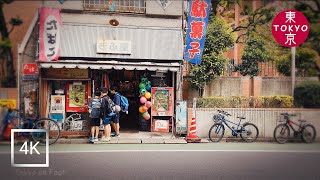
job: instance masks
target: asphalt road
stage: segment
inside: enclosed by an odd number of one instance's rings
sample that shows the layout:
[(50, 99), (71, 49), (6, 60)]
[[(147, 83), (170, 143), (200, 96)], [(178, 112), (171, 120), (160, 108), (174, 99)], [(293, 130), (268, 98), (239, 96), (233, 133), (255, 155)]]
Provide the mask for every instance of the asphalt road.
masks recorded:
[(220, 143), (222, 144), (172, 145), (125, 145), (121, 146), (115, 145), (64, 145), (50, 146), (50, 164), (49, 168), (14, 168), (10, 166), (10, 153), (7, 152), (7, 147), (0, 147), (0, 163), (1, 179), (43, 179), (47, 180), (52, 179), (67, 179), (78, 180), (101, 179), (165, 179), (202, 179), (232, 180), (234, 179), (253, 180), (275, 179), (288, 180), (301, 179), (305, 180), (320, 179), (320, 173), (319, 169), (320, 159), (320, 144), (312, 145), (299, 144), (295, 145), (282, 145), (270, 144)]

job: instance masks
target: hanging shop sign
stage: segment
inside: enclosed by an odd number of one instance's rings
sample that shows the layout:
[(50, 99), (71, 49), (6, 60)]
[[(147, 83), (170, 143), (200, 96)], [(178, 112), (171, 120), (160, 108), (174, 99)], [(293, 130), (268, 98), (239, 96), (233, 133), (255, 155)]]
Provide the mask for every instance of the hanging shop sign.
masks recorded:
[(56, 9), (52, 9), (44, 7), (43, 6), (40, 10), (40, 48), (39, 61), (57, 61), (59, 57), (60, 49), (60, 32), (62, 24), (60, 14), (60, 10)]
[(38, 79), (38, 75), (39, 75), (38, 71), (38, 67), (36, 63), (30, 63), (28, 64), (23, 64), (22, 69), (23, 78), (21, 79), (26, 80), (34, 80)]
[(48, 69), (44, 69), (42, 72), (42, 77), (47, 78), (65, 79), (87, 79), (88, 77), (88, 69), (75, 69), (57, 68), (50, 68)]
[(97, 53), (101, 53), (118, 54), (131, 54), (131, 42), (129, 41), (110, 40), (101, 40), (101, 39), (97, 41)]
[(188, 28), (186, 38), (186, 49), (184, 55), (184, 59), (192, 63), (197, 64), (199, 65), (201, 62), (206, 35), (206, 31), (208, 23), (209, 12), (211, 4), (211, 0), (192, 0), (189, 2), (188, 21)]

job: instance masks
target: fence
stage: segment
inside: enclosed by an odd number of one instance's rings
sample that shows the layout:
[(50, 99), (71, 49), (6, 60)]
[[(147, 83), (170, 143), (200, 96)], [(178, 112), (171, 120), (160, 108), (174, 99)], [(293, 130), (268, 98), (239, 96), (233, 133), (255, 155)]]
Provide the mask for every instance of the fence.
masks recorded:
[[(320, 109), (309, 109), (277, 108), (221, 108), (233, 115), (227, 118), (235, 122), (240, 121), (235, 117), (240, 116), (245, 116), (247, 119), (242, 121), (250, 121), (258, 126), (259, 132), (259, 138), (273, 138), (273, 133), (274, 129), (277, 124), (280, 117), (280, 113), (288, 112), (289, 113), (294, 113), (298, 115), (292, 118), (292, 120), (297, 122), (298, 119), (302, 119), (307, 120), (307, 123), (312, 123), (315, 127), (317, 132), (317, 138), (320, 139)], [(218, 108), (199, 108), (196, 110), (197, 130), (197, 135), (202, 138), (208, 138), (208, 133), (210, 128), (214, 123), (212, 119), (213, 115), (217, 113)], [(225, 137), (230, 137), (231, 135), (230, 130), (226, 130), (226, 134)], [(188, 111), (191, 112), (193, 108), (189, 108)], [(190, 117), (188, 117), (188, 118), (190, 122)]]

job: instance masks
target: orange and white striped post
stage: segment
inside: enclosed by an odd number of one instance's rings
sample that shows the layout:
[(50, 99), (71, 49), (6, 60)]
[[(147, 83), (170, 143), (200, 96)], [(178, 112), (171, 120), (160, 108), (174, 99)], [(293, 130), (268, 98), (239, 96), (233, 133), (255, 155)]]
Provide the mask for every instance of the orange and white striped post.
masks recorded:
[(193, 101), (193, 110), (192, 117), (193, 115), (190, 127), (190, 129), (187, 139), (185, 140), (189, 143), (201, 142), (201, 139), (197, 137), (199, 136), (196, 135), (196, 117), (195, 119), (196, 113), (195, 114), (196, 108), (196, 98), (194, 98)]

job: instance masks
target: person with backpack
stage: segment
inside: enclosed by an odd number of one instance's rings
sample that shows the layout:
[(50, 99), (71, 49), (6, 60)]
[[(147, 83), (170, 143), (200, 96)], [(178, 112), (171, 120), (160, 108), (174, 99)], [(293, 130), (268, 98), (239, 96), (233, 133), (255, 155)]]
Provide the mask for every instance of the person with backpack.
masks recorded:
[(102, 108), (103, 117), (102, 115), (103, 122), (102, 120), (104, 127), (104, 135), (101, 139), (101, 141), (103, 141), (107, 142), (111, 140), (110, 135), (111, 137), (111, 130), (110, 121), (115, 115), (114, 107), (115, 105), (114, 103), (108, 95), (108, 90), (105, 88), (103, 88), (101, 89), (102, 93), (101, 101), (102, 103)]
[(110, 89), (111, 94), (114, 95), (113, 101), (115, 104), (115, 114), (114, 118), (111, 119), (111, 124), (115, 131), (115, 134), (111, 136), (114, 137), (120, 137), (119, 128), (120, 128), (119, 123), (120, 113), (121, 109), (128, 114), (128, 106), (129, 106), (127, 98), (118, 93), (118, 89), (117, 86), (112, 86)]
[(95, 91), (94, 93), (94, 97), (90, 99), (89, 104), (89, 110), (90, 116), (89, 114), (90, 120), (91, 132), (91, 136), (89, 139), (90, 142), (97, 142), (98, 140), (99, 128), (100, 124), (101, 112), (101, 98), (100, 100), (101, 92), (99, 91)]

